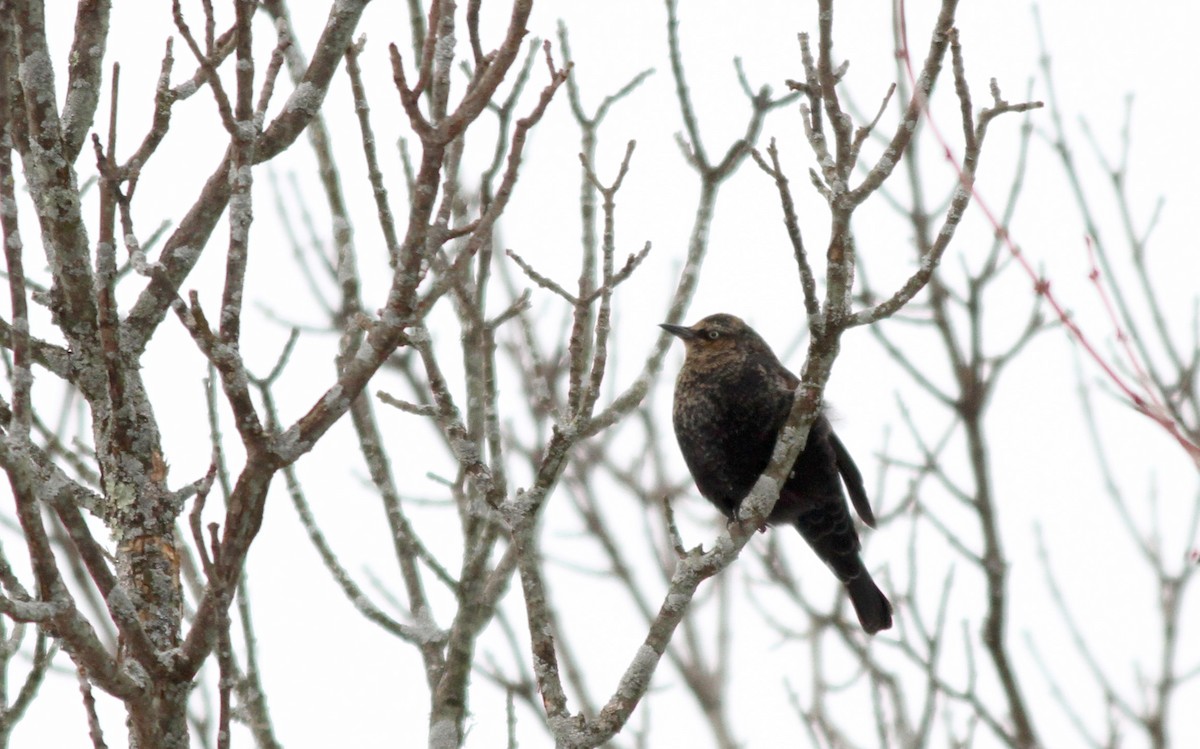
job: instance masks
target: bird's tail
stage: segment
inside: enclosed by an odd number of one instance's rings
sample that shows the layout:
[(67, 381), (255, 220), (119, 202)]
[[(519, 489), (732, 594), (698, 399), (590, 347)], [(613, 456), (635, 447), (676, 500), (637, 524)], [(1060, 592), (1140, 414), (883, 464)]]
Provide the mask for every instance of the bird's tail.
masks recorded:
[(868, 634), (874, 634), (882, 630), (889, 629), (892, 625), (892, 607), (889, 601), (864, 568), (858, 575), (845, 583), (851, 601), (861, 625)]

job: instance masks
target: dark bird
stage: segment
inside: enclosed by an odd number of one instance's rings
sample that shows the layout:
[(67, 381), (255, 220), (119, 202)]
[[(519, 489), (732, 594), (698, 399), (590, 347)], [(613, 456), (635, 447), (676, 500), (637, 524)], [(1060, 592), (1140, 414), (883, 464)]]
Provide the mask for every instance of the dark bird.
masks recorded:
[[(686, 358), (676, 382), (673, 413), (674, 428), (683, 456), (701, 494), (734, 522), (741, 503), (768, 465), (780, 431), (790, 411), (799, 378), (780, 362), (766, 342), (737, 316), (716, 313), (689, 327), (667, 324), (660, 326), (685, 342)], [(872, 579), (860, 558), (861, 545), (846, 503), (843, 481), (856, 511), (865, 524), (873, 527), (875, 521), (858, 468), (822, 412), (813, 423), (805, 447), (794, 464), (766, 524), (794, 524), (811, 547), (845, 586), (863, 629), (870, 634), (892, 627), (892, 607)]]

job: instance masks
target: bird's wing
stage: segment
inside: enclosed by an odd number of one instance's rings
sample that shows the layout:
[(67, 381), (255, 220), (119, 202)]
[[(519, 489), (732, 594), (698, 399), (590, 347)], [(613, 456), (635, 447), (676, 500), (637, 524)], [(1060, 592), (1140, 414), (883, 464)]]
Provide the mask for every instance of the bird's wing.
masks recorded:
[(800, 378), (781, 364), (777, 368), (782, 378), (783, 386), (790, 391), (794, 391), (800, 383)]
[(829, 433), (830, 442), (835, 452), (837, 467), (848, 490), (851, 501), (857, 513), (864, 523), (871, 527), (875, 527), (875, 518), (866, 493), (862, 476), (857, 466), (845, 446), (831, 429)]

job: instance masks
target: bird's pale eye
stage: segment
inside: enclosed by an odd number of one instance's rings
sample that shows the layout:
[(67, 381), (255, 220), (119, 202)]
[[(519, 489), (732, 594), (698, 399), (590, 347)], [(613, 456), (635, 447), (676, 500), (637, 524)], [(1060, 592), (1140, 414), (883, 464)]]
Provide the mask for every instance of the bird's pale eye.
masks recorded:
[(706, 334), (710, 340), (716, 340), (720, 335), (717, 330), (709, 330)]

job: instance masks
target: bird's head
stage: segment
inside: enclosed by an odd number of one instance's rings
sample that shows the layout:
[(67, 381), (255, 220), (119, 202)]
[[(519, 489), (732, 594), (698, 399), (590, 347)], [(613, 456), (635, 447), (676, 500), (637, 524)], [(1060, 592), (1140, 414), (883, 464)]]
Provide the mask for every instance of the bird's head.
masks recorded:
[(738, 352), (747, 352), (766, 345), (754, 330), (738, 317), (722, 313), (709, 316), (688, 327), (665, 323), (660, 326), (683, 341), (689, 357), (706, 358), (722, 358)]

